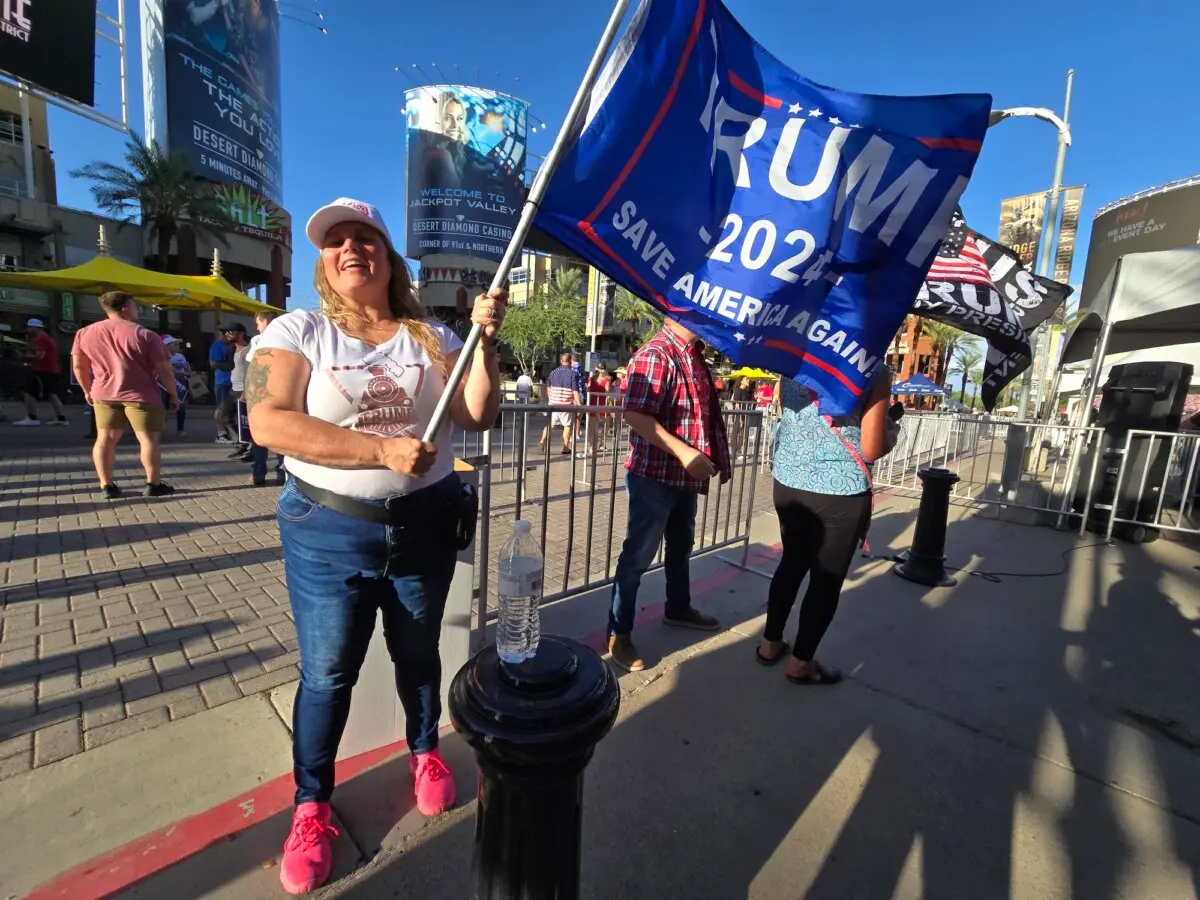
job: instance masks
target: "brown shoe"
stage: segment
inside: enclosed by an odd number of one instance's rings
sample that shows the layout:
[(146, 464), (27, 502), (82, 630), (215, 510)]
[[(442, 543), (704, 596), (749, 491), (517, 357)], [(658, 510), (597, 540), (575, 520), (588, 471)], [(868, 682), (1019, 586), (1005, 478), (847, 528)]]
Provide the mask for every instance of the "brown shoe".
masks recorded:
[(613, 663), (629, 672), (635, 672), (642, 671), (645, 667), (645, 663), (640, 657), (629, 635), (614, 635), (609, 637), (608, 647)]
[(684, 613), (676, 616), (669, 616), (664, 614), (663, 623), (670, 626), (689, 628), (705, 631), (716, 631), (720, 629), (720, 622), (717, 618), (704, 614), (693, 608), (689, 607)]

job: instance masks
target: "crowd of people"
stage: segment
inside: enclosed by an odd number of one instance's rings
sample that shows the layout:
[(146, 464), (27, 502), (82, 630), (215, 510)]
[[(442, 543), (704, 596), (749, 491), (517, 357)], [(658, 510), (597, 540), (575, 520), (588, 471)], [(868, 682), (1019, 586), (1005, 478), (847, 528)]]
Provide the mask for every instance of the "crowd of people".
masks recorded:
[[(89, 408), (87, 439), (93, 442), (93, 460), (102, 494), (110, 500), (124, 495), (115, 478), (115, 451), (128, 425), (139, 445), (140, 459), (146, 477), (145, 496), (169, 497), (176, 489), (161, 479), (161, 442), (168, 425), (167, 410), (171, 410), (176, 436), (184, 437), (194, 373), (182, 349), (182, 342), (170, 333), (160, 336), (138, 324), (138, 304), (131, 294), (111, 290), (98, 299), (106, 318), (77, 330), (70, 353), (72, 373)], [(274, 318), (274, 312), (262, 311), (254, 318), (259, 335), (250, 341), (241, 322), (225, 326), (211, 346), (209, 360), (213, 372), (217, 442), (236, 445), (230, 459), (252, 463), (251, 480), (255, 486), (266, 486), (269, 450), (254, 442), (239, 411), (246, 373), (255, 343)], [(11, 424), (20, 427), (69, 425), (62, 401), (62, 366), (58, 344), (46, 331), (40, 318), (26, 322), (32, 340), (23, 395), (26, 417)], [(276, 455), (276, 484), (283, 484), (283, 456)], [(52, 418), (40, 419), (42, 404), (50, 405)]]
[[(587, 449), (580, 452), (580, 456), (595, 455), (606, 439), (610, 413), (602, 409), (585, 413), (569, 407), (607, 407), (621, 405), (626, 385), (626, 369), (620, 366), (610, 375), (604, 364), (599, 364), (589, 375), (584, 370), (577, 356), (565, 351), (560, 357), (560, 363), (547, 377), (545, 388), (546, 401), (551, 407), (549, 419), (539, 439), (539, 447), (545, 447), (553, 429), (561, 427), (561, 453), (568, 456), (572, 451), (572, 435), (578, 428), (587, 426), (585, 434)], [(532, 391), (532, 378), (523, 371), (518, 378), (517, 402), (530, 402)], [(526, 387), (521, 389), (521, 378), (527, 379)]]

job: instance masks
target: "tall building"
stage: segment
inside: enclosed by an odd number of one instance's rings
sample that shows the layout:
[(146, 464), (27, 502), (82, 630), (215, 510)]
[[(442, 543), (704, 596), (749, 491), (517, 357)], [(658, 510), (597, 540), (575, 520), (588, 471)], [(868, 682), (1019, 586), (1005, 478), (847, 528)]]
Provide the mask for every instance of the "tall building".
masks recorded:
[(914, 315), (907, 316), (887, 350), (886, 363), (894, 369), (896, 381), (906, 380), (916, 374), (920, 373), (936, 380), (940, 373), (936, 372), (936, 356), (931, 339), (923, 333), (918, 337), (917, 330), (921, 319)]
[[(25, 117), (17, 90), (0, 84), (0, 271), (34, 271), (64, 268), (83, 264), (96, 256), (102, 228), (109, 256), (138, 267), (156, 266), (157, 247), (145, 230), (96, 213), (60, 206), (57, 201), (57, 182), (45, 102), (33, 96), (25, 97)], [(225, 233), (225, 243), (206, 240), (185, 226), (172, 246), (167, 269), (183, 274), (208, 274), (214, 249), (219, 251), (224, 278), (256, 299), (284, 308), (290, 285), (291, 248), (240, 233)], [(30, 317), (38, 317), (69, 346), (69, 335), (83, 325), (103, 318), (97, 297), (66, 292), (0, 287), (0, 332), (22, 334)], [(203, 362), (216, 327), (215, 315), (140, 305), (142, 323), (157, 331), (170, 331), (181, 336), (194, 363)]]
[(586, 296), (590, 275), (590, 267), (583, 261), (572, 257), (528, 252), (522, 252), (520, 263), (511, 270), (509, 278), (510, 303), (514, 305), (524, 305), (544, 287), (551, 283), (557, 272), (574, 269), (579, 272), (581, 277), (581, 298)]

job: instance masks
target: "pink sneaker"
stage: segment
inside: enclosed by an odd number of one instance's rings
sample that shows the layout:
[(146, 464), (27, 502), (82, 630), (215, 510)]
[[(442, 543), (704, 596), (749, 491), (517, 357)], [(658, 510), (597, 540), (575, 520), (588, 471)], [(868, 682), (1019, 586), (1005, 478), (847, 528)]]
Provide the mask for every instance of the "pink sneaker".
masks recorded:
[(452, 774), (442, 758), (438, 749), (426, 753), (413, 755), (410, 759), (410, 769), (414, 778), (414, 786), (418, 809), (424, 816), (431, 817), (449, 810), (455, 802), (455, 787)]
[(293, 895), (306, 893), (324, 884), (330, 874), (332, 863), (331, 841), (340, 833), (330, 822), (330, 807), (328, 803), (307, 802), (299, 804), (294, 811), (292, 829), (285, 843), (280, 868), (280, 881), (285, 891)]

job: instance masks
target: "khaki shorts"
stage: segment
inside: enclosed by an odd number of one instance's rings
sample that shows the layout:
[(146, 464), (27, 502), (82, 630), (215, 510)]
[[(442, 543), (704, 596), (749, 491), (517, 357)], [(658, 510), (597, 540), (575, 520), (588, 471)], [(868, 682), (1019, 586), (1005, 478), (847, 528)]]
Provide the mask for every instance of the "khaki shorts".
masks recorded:
[(127, 421), (135, 432), (148, 433), (160, 433), (164, 430), (165, 410), (161, 403), (93, 400), (93, 411), (97, 429), (122, 430)]

